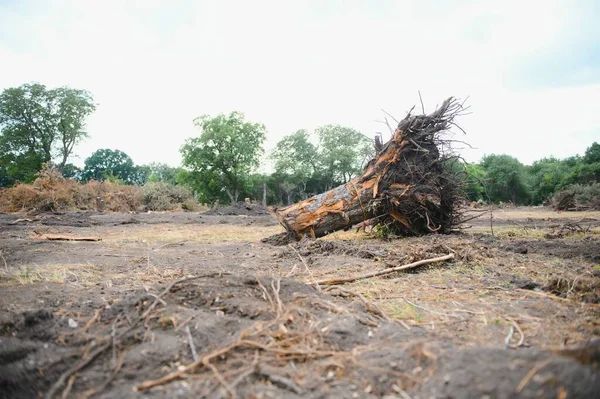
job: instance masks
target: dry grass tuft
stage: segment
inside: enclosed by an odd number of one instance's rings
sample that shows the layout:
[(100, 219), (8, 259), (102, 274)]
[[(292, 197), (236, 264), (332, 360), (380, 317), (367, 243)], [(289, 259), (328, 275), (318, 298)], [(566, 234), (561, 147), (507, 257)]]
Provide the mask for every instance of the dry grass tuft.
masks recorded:
[(60, 284), (67, 283), (76, 284), (82, 287), (92, 286), (102, 279), (101, 269), (92, 264), (49, 264), (42, 267), (28, 265), (24, 265), (14, 272), (5, 276), (8, 280), (6, 284), (14, 282), (24, 286), (33, 285), (39, 283), (56, 283)]

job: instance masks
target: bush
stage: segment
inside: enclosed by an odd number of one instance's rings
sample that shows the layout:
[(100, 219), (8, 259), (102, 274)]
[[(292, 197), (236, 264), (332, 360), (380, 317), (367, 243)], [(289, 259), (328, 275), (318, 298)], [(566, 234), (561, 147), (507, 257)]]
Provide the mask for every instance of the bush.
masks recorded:
[(173, 185), (163, 182), (152, 182), (145, 184), (142, 188), (143, 203), (147, 210), (158, 211), (165, 211), (177, 209), (191, 210), (195, 210), (197, 203), (194, 201), (192, 193), (187, 187)]
[(567, 187), (554, 195), (551, 202), (553, 207), (558, 210), (572, 210), (591, 209), (600, 210), (600, 183), (595, 183), (588, 185), (575, 184)]

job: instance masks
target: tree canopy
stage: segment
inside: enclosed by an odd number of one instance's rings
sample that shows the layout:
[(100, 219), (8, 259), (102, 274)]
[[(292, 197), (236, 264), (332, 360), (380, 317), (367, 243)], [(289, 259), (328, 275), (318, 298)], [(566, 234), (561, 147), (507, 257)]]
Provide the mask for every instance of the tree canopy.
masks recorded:
[(64, 87), (49, 90), (43, 85), (34, 83), (6, 89), (0, 95), (0, 166), (4, 167), (7, 181), (31, 181), (44, 163), (54, 161), (60, 171), (65, 167), (76, 144), (88, 137), (85, 127), (86, 118), (95, 111), (96, 106), (90, 93), (86, 91)]
[(207, 115), (196, 118), (194, 122), (201, 132), (199, 137), (191, 138), (187, 140), (180, 150), (183, 158), (183, 165), (191, 170), (196, 182), (203, 181), (204, 185), (196, 184), (196, 189), (201, 193), (208, 190), (213, 196), (216, 190), (224, 190), (231, 202), (237, 202), (241, 191), (252, 170), (259, 166), (260, 158), (263, 152), (262, 145), (266, 138), (266, 130), (263, 124), (247, 122), (243, 113), (235, 111), (227, 115), (221, 114), (214, 117)]
[(89, 157), (85, 161), (85, 165), (82, 174), (82, 180), (86, 181), (93, 180), (101, 181), (113, 179), (118, 179), (125, 183), (134, 184), (138, 178), (136, 168), (131, 158), (125, 153), (119, 150), (101, 149), (96, 151)]
[(293, 187), (298, 187), (302, 195), (305, 195), (308, 181), (319, 171), (320, 163), (318, 151), (316, 146), (310, 142), (310, 136), (307, 130), (300, 130), (285, 137), (279, 141), (271, 154), (271, 158), (274, 162), (275, 174), (284, 177)]
[(329, 180), (329, 187), (332, 187), (336, 182), (345, 183), (361, 172), (363, 166), (368, 158), (372, 156), (374, 152), (374, 148), (370, 139), (358, 131), (351, 128), (338, 125), (328, 125), (317, 128), (315, 131), (319, 139), (320, 150), (321, 152), (320, 156), (325, 175)]
[(483, 157), (481, 164), (486, 173), (487, 183), (487, 191), (489, 196), (494, 198), (496, 201), (511, 202), (515, 204), (526, 204), (529, 200), (529, 194), (526, 183), (525, 168), (523, 164), (514, 157), (507, 155), (497, 155), (494, 154)]

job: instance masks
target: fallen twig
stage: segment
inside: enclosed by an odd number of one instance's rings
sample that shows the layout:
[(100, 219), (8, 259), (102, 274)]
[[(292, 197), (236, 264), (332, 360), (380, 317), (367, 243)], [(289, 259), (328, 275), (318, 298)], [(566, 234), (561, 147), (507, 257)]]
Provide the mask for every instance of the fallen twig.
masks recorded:
[(121, 369), (124, 362), (125, 356), (125, 350), (119, 356), (118, 361), (112, 373), (100, 387), (90, 392), (82, 394), (82, 399), (86, 399), (101, 393), (110, 385)]
[(56, 393), (65, 383), (70, 377), (84, 368), (99, 356), (114, 345), (114, 341), (117, 341), (131, 331), (138, 325), (140, 321), (144, 320), (157, 305), (159, 303), (159, 299), (165, 295), (177, 284), (190, 280), (206, 277), (206, 275), (200, 276), (192, 276), (173, 281), (160, 293), (156, 299), (140, 317), (131, 324), (132, 325), (116, 337), (103, 344), (85, 358), (83, 358), (76, 364), (62, 374), (45, 395), (45, 399), (52, 399)]
[(66, 387), (62, 394), (61, 399), (67, 399), (74, 383), (76, 379), (77, 375), (75, 374), (69, 378), (69, 379)]
[(22, 222), (33, 222), (34, 220), (27, 218), (20, 218), (8, 224), (13, 225), (15, 225)]
[(102, 237), (80, 236), (61, 235), (51, 234), (44, 234), (34, 237), (37, 239), (43, 240), (60, 241), (88, 241), (95, 242), (102, 241)]
[(181, 241), (183, 242), (169, 243), (165, 244), (151, 250), (153, 251), (157, 251), (163, 248), (169, 247), (172, 246), (183, 246), (188, 241)]
[(326, 279), (317, 281), (309, 284), (320, 285), (335, 285), (349, 283), (359, 280), (370, 278), (393, 273), (399, 271), (415, 268), (422, 265), (453, 259), (456, 256), (452, 253), (447, 255), (435, 258), (427, 259), (422, 260), (405, 265), (390, 268), (375, 272), (368, 273), (361, 275), (353, 277), (346, 278), (342, 278)]
[(185, 329), (188, 337), (188, 341), (190, 348), (193, 360), (196, 361), (198, 360), (198, 355), (193, 341), (193, 337), (190, 330), (189, 325), (186, 325)]
[(509, 317), (505, 317), (507, 320), (511, 322), (515, 329), (519, 332), (520, 336), (519, 342), (515, 345), (511, 345), (510, 343), (510, 339), (511, 339), (514, 332), (511, 326), (511, 332), (507, 338), (504, 344), (508, 347), (515, 349), (523, 345), (525, 337), (523, 332), (522, 330), (516, 322), (515, 320)]
[(389, 322), (391, 320), (380, 307), (374, 303), (369, 302), (363, 295), (357, 292), (339, 287), (330, 286), (325, 289), (325, 291), (330, 291), (334, 289), (339, 290), (340, 292), (355, 296), (361, 300), (365, 306), (366, 310), (370, 313), (383, 319)]
[(413, 302), (402, 296), (401, 298), (410, 305), (414, 307), (428, 312), (437, 315), (447, 317), (454, 317), (460, 320), (465, 320), (461, 317), (453, 314), (448, 313), (440, 312), (426, 308), (426, 307), (419, 305)]
[[(290, 244), (287, 245), (297, 254), (297, 255), (303, 264), (305, 268), (305, 271), (308, 273), (311, 280), (314, 280), (313, 274), (312, 273), (305, 259), (304, 259), (296, 248)], [(315, 283), (317, 290), (319, 291), (321, 290), (318, 283)]]
[(0, 252), (0, 257), (2, 258), (6, 271), (9, 272), (9, 268), (6, 260), (4, 256), (3, 257), (3, 253), (1, 249)]
[(537, 363), (525, 376), (517, 387), (515, 391), (516, 393), (520, 393), (534, 376), (540, 370), (547, 365), (552, 362), (553, 358), (549, 358), (544, 361)]
[(63, 373), (56, 382), (45, 395), (45, 399), (51, 399), (65, 382), (73, 376), (73, 375), (81, 370), (93, 361), (93, 360), (112, 346), (110, 341), (103, 345), (98, 348), (93, 352), (86, 358), (81, 360), (76, 364), (72, 367)]
[(510, 344), (511, 339), (514, 334), (514, 327), (512, 326), (510, 326), (508, 335), (506, 337), (504, 342), (505, 344), (505, 348), (507, 348), (511, 347)]
[(216, 357), (224, 355), (241, 344), (240, 342), (236, 342), (205, 356), (176, 371), (175, 371), (155, 380), (148, 380), (136, 386), (135, 390), (139, 392), (149, 389), (153, 387), (162, 385), (182, 377), (188, 373), (203, 365), (207, 365), (209, 361)]

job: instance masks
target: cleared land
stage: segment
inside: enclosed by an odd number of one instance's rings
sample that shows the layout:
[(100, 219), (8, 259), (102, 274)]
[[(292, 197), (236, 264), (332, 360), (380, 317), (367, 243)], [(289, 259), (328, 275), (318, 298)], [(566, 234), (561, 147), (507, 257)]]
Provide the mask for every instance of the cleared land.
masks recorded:
[[(182, 397), (345, 397), (594, 397), (600, 387), (599, 357), (600, 315), (600, 212), (558, 213), (542, 208), (495, 209), (491, 235), (489, 213), (473, 221), (464, 234), (389, 240), (377, 238), (375, 233), (339, 232), (325, 238), (281, 247), (260, 241), (283, 230), (269, 214), (224, 215), (200, 213), (165, 213), (121, 214), (71, 213), (31, 216), (15, 214), (0, 215), (0, 336), (0, 397), (35, 397), (55, 388), (55, 396), (90, 397)], [(313, 287), (307, 281), (356, 275), (451, 253), (455, 260), (334, 287)], [(48, 235), (103, 238), (99, 242), (46, 240)]]

